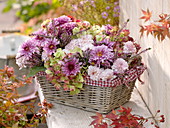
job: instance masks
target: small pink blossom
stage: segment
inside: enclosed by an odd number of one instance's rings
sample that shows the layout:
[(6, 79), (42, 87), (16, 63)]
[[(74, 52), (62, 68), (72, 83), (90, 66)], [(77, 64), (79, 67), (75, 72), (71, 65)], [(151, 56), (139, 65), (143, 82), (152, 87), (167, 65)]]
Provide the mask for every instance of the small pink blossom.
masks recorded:
[(125, 43), (123, 49), (123, 53), (128, 53), (126, 54), (131, 53), (135, 53), (136, 52), (136, 48), (134, 44), (132, 43), (134, 42), (129, 41)]
[(100, 78), (104, 81), (111, 80), (117, 77), (113, 74), (113, 70), (111, 69), (106, 69), (100, 74)]
[(124, 59), (120, 58), (119, 58), (113, 63), (112, 68), (113, 69), (115, 73), (120, 73), (120, 74), (124, 73), (124, 71), (128, 69), (128, 64)]

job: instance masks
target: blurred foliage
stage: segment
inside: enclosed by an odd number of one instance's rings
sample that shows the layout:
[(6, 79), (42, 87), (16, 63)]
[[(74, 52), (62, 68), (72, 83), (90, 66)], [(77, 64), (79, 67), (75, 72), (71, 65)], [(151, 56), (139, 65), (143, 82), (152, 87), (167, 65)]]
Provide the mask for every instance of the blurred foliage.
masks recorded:
[(119, 3), (118, 1), (120, 0), (63, 0), (62, 3), (65, 8), (72, 16), (78, 18), (76, 19), (86, 20), (90, 22), (92, 24), (104, 25), (105, 24), (118, 25), (119, 21), (119, 14), (120, 12)]
[(85, 20), (89, 21), (92, 24), (96, 24), (101, 25), (105, 24), (118, 25), (119, 21), (119, 10), (120, 12), (118, 0), (7, 0), (5, 8), (3, 10), (4, 13), (8, 12), (11, 10), (15, 10), (17, 18), (25, 22), (24, 23), (24, 24), (20, 26), (21, 33), (30, 34), (33, 30), (33, 28), (36, 29), (36, 26), (40, 23), (48, 18), (52, 18), (57, 17), (63, 15), (69, 15), (76, 18), (76, 19)]
[(37, 18), (43, 14), (47, 13), (51, 10), (53, 10), (57, 9), (60, 5), (60, 4), (59, 0), (7, 0), (6, 2), (6, 6), (3, 10), (3, 12), (7, 12), (11, 10), (11, 9), (15, 9), (17, 10), (16, 12), (16, 16), (18, 17), (25, 22), (27, 22), (31, 20), (33, 18)]
[(18, 19), (23, 21), (24, 23), (25, 24), (21, 25), (19, 29), (20, 29), (22, 33), (26, 33), (27, 34), (31, 32), (32, 32), (33, 29), (31, 28), (35, 27), (35, 26), (48, 18), (56, 17), (58, 16), (57, 11), (58, 8), (61, 7), (60, 0), (7, 0), (6, 2), (6, 6), (4, 7), (2, 12), (4, 13), (8, 12), (12, 10), (16, 11), (16, 15)]
[[(40, 108), (40, 109), (38, 112), (38, 114), (34, 114), (34, 102), (31, 102), (28, 104), (21, 103), (17, 102), (17, 101), (20, 96), (18, 93), (17, 88), (22, 87), (26, 85), (28, 85), (32, 83), (32, 78), (28, 78), (25, 76), (22, 77), (24, 78), (17, 78), (14, 72), (14, 68), (12, 67), (5, 66), (4, 69), (0, 69), (0, 128), (29, 128), (36, 127), (38, 126), (40, 122), (44, 122), (45, 121), (45, 117), (47, 114), (47, 109)], [(33, 114), (32, 118), (28, 118), (27, 116), (27, 112), (31, 112)]]

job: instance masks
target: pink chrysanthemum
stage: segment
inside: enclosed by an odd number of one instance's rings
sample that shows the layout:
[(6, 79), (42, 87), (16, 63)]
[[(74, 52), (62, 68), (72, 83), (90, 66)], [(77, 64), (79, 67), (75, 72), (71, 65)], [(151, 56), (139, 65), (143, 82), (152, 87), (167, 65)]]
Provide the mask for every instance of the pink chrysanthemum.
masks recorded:
[(110, 51), (113, 51), (106, 46), (104, 45), (100, 45), (102, 46), (98, 46), (94, 47), (90, 54), (90, 57), (89, 62), (96, 62), (97, 64), (104, 63), (106, 61), (112, 61), (113, 57), (113, 52)]
[(136, 52), (136, 48), (134, 44), (132, 43), (134, 42), (129, 41), (125, 43), (123, 49), (123, 53), (128, 53), (126, 54), (131, 53), (135, 53)]
[(113, 63), (112, 68), (116, 74), (117, 73), (123, 74), (125, 70), (129, 69), (128, 68), (128, 64), (124, 59), (120, 58), (119, 58)]
[(116, 76), (114, 74), (112, 69), (106, 69), (100, 74), (100, 78), (104, 81), (111, 80), (115, 78)]
[(74, 58), (71, 58), (63, 62), (62, 70), (63, 72), (66, 76), (75, 75), (79, 72), (80, 72), (80, 64), (78, 59)]
[(56, 39), (48, 39), (43, 49), (45, 52), (46, 53), (49, 55), (50, 55), (56, 51), (57, 47), (57, 46), (59, 43), (60, 42)]

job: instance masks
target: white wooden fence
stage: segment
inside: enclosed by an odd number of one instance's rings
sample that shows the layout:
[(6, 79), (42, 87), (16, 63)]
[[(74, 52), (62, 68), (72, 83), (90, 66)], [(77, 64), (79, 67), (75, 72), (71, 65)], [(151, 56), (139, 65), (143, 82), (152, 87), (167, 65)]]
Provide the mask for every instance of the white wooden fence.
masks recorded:
[(130, 30), (131, 34), (136, 40), (138, 42), (141, 44), (143, 49), (146, 48), (150, 47), (152, 49), (146, 53), (143, 54), (144, 59), (143, 60), (145, 64), (146, 64), (148, 68), (146, 72), (144, 74), (142, 78), (146, 84), (142, 85), (138, 84), (138, 87), (144, 98), (147, 104), (151, 110), (153, 114), (159, 109), (160, 109), (162, 114), (164, 114), (166, 118), (166, 122), (162, 125), (159, 127), (164, 128), (170, 128), (170, 40), (168, 39), (167, 39), (162, 42), (160, 42), (152, 36), (150, 35), (147, 37), (142, 37), (140, 40), (140, 36), (139, 29), (141, 28), (138, 26), (144, 22), (140, 19), (139, 19), (142, 15), (141, 9), (145, 10), (149, 9), (153, 13), (153, 17), (154, 19), (158, 19), (158, 15), (162, 13), (165, 13), (170, 14), (170, 0), (120, 0), (121, 12), (121, 23), (125, 22), (127, 19), (131, 19), (128, 25), (128, 27)]

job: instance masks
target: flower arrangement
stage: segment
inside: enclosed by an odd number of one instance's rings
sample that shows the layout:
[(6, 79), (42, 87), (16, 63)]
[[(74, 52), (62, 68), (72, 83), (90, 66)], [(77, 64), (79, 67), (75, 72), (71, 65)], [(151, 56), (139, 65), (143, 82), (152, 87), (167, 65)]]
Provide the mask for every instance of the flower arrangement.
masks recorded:
[(20, 68), (27, 67), (31, 68), (30, 74), (34, 75), (38, 73), (40, 75), (40, 71), (45, 71), (47, 79), (54, 85), (56, 89), (62, 88), (67, 91), (70, 91), (70, 94), (78, 94), (82, 89), (84, 84), (93, 85), (98, 86), (93, 83), (97, 82), (102, 86), (117, 86), (125, 83), (128, 87), (128, 83), (138, 78), (143, 72), (146, 69), (141, 61), (141, 57), (140, 54), (149, 49), (140, 52), (140, 45), (134, 42), (133, 38), (129, 36), (130, 32), (125, 28), (126, 24), (120, 29), (116, 26), (106, 25), (98, 26), (100, 25), (92, 25), (87, 21), (80, 21), (68, 16), (61, 16), (57, 18), (48, 19), (41, 24), (42, 28), (30, 35), (32, 37), (22, 44), (19, 49), (16, 57), (16, 61)]

